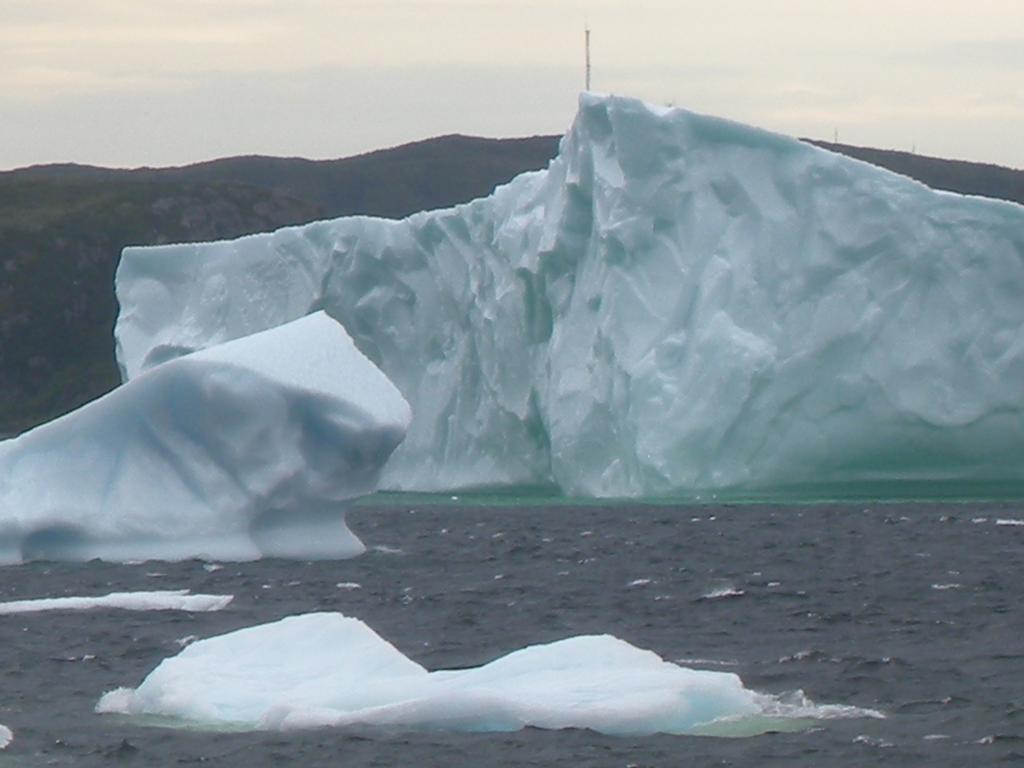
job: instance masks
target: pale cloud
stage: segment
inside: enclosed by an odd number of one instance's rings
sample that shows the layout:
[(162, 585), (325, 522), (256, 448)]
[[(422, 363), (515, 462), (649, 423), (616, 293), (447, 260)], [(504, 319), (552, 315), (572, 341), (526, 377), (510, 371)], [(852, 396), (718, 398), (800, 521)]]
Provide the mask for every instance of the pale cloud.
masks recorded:
[[(205, 78), (194, 87), (153, 93), (149, 90), (80, 93), (27, 110), (10, 110), (0, 103), (0, 168), (26, 164), (14, 157), (28, 157), (28, 162), (74, 160), (112, 166), (171, 165), (229, 155), (262, 154), (333, 158), (447, 133), (510, 136), (560, 133), (567, 128), (577, 107), (573, 85), (560, 70), (534, 69), (518, 72), (439, 67), (419, 70), (342, 70), (325, 68), (294, 75), (225, 73)], [(31, 155), (43, 143), (51, 148), (39, 161)]]
[(934, 46), (918, 55), (922, 61), (928, 65), (941, 68), (952, 67), (1003, 71), (1018, 77), (1024, 72), (1024, 35), (1019, 37), (1005, 38), (960, 40)]
[(87, 94), (93, 92), (133, 89), (144, 87), (171, 87), (175, 81), (168, 78), (158, 79), (128, 74), (115, 75), (77, 69), (39, 66), (33, 67), (15, 67), (0, 71), (0, 90), (16, 95), (29, 101), (38, 100), (52, 101), (55, 93), (65, 94), (74, 93)]
[[(114, 134), (113, 120), (136, 125), (132, 142), (150, 141), (152, 157), (194, 158), (252, 150), (325, 156), (428, 136), (442, 129), (506, 135), (564, 130), (583, 80), (583, 24), (592, 29), (594, 89), (684, 106), (800, 135), (831, 136), (835, 124), (903, 144), (907, 135), (949, 133), (952, 154), (1024, 165), (1024, 149), (1000, 137), (1024, 134), (1019, 75), (1024, 67), (1024, 1), (1003, 0), (897, 0), (868, 4), (858, 0), (591, 0), (214, 0), (177, 0), (174, 4), (116, 0), (0, 0), (0, 137), (0, 165), (74, 158), (75, 134), (46, 121), (75, 105), (80, 145), (114, 160), (116, 147), (103, 149), (104, 134)], [(319, 133), (304, 124), (312, 113), (345, 138), (331, 143), (329, 126)], [(191, 137), (179, 147), (174, 135)], [(131, 157), (145, 155), (141, 143)]]
[[(147, 44), (170, 45), (236, 45), (257, 43), (270, 37), (272, 30), (270, 26), (214, 24), (199, 26), (179, 23), (166, 23), (156, 27), (144, 22), (105, 24), (92, 20), (77, 26), (27, 23), (19, 24), (4, 24), (0, 29), (0, 44), (38, 49), (45, 45), (49, 54), (65, 46), (107, 46), (112, 45), (140, 49)], [(78, 49), (78, 55), (88, 52)], [(92, 55), (100, 55), (101, 51), (95, 51)]]

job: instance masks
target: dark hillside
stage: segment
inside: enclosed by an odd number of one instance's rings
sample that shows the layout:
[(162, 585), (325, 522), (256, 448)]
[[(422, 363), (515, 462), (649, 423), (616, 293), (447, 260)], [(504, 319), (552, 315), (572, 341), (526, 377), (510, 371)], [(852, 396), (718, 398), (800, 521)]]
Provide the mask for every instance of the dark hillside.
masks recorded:
[(500, 140), (448, 136), (332, 162), (262, 157), (229, 158), (180, 168), (119, 170), (65, 164), (32, 167), (0, 174), (0, 437), (12, 435), (68, 411), (112, 389), (119, 381), (113, 353), (112, 330), (117, 311), (112, 278), (124, 246), (225, 239), (336, 216), (366, 214), (398, 218), (420, 210), (445, 207), (481, 196), (525, 170), (543, 168), (557, 150), (557, 137)]
[(994, 165), (936, 158), (901, 151), (876, 149), (805, 139), (808, 143), (876, 165), (915, 179), (935, 189), (1006, 200), (1024, 204), (1024, 171)]
[(450, 135), (339, 160), (324, 161), (255, 157), (218, 160), (168, 172), (183, 179), (231, 181), (275, 190), (325, 206), (333, 216), (361, 214), (400, 219), (418, 211), (447, 207), (489, 194), (496, 184), (507, 182), (523, 171), (544, 168), (557, 151), (559, 137), (549, 136), (502, 140)]

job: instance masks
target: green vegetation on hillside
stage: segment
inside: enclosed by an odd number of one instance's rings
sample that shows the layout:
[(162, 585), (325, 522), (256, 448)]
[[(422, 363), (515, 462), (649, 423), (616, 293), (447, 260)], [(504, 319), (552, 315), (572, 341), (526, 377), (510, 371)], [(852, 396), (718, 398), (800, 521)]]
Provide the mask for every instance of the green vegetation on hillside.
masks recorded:
[(226, 238), (317, 218), (322, 213), (316, 206), (271, 192), (235, 185), (34, 180), (17, 183), (0, 183), (0, 434), (14, 434), (92, 399), (114, 387), (119, 380), (113, 357), (112, 330), (117, 309), (113, 291), (113, 277), (120, 251), (126, 245)]

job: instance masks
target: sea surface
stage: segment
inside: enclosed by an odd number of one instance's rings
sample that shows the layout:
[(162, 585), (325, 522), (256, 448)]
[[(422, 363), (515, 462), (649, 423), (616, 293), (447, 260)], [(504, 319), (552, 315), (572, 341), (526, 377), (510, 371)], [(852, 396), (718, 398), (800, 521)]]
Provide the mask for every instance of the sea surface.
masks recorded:
[[(0, 600), (176, 589), (235, 595), (227, 609), (213, 613), (89, 611), (0, 616), (0, 722), (14, 731), (14, 741), (0, 753), (0, 766), (182, 765), (255, 766), (636, 766), (992, 766), (1024, 763), (1024, 503), (689, 506), (486, 503), (397, 498), (361, 507), (349, 513), (350, 525), (370, 548), (361, 558), (335, 562), (169, 563), (37, 563), (0, 569)], [(366, 728), (254, 733), (161, 727), (92, 712), (98, 698), (113, 687), (136, 686), (158, 664), (190, 641), (304, 612), (334, 610), (362, 619), (407, 655), (430, 669), (476, 666), (528, 645), (585, 633), (610, 633), (685, 666), (738, 673), (749, 689), (880, 711), (886, 717), (819, 720), (800, 731), (736, 738), (683, 736), (611, 737), (584, 730), (467, 734)]]

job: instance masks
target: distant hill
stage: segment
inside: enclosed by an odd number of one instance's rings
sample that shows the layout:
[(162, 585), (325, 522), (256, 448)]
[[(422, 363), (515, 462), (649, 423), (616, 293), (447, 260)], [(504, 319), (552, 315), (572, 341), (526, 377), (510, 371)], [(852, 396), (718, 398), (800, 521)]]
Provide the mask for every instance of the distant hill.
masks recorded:
[(113, 356), (112, 329), (117, 309), (113, 291), (113, 274), (122, 248), (129, 244), (224, 238), (309, 220), (322, 214), (318, 206), (273, 192), (238, 185), (161, 182), (134, 184), (113, 180), (34, 179), (15, 182), (0, 177), (0, 435), (14, 433), (69, 410), (113, 388), (119, 380)]
[[(359, 214), (400, 218), (417, 211), (446, 207), (482, 196), (522, 172), (543, 168), (556, 155), (559, 136), (499, 140), (451, 135), (337, 160), (322, 161), (254, 156), (229, 158), (176, 168), (119, 170), (69, 164), (36, 166), (0, 173), (0, 436), (13, 435), (70, 410), (112, 389), (119, 381), (113, 353), (112, 330), (117, 311), (112, 278), (123, 246), (231, 238), (320, 219)], [(1024, 202), (1024, 172), (999, 167), (922, 157), (912, 154), (814, 142), (818, 145), (904, 173), (936, 188)]]
[(875, 149), (808, 139), (802, 140), (828, 150), (859, 159), (915, 179), (935, 189), (1006, 200), (1024, 204), (1024, 170), (1017, 170), (995, 165), (943, 159), (900, 151)]
[(450, 206), (489, 194), (496, 184), (507, 182), (523, 171), (544, 168), (557, 152), (559, 136), (549, 136), (509, 139), (492, 139), (459, 135), (448, 135), (342, 159), (321, 161), (261, 156), (230, 157), (182, 167), (121, 170), (66, 164), (35, 166), (0, 174), (2, 181), (48, 180), (61, 182), (136, 183), (234, 184), (267, 190), (315, 205), (331, 217), (362, 214), (399, 219), (417, 211)]

